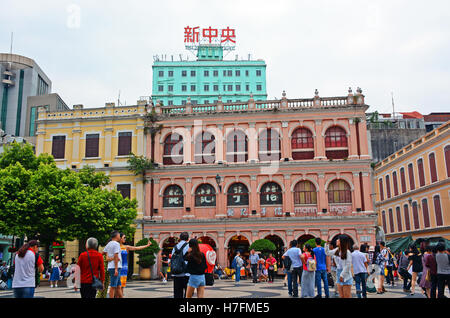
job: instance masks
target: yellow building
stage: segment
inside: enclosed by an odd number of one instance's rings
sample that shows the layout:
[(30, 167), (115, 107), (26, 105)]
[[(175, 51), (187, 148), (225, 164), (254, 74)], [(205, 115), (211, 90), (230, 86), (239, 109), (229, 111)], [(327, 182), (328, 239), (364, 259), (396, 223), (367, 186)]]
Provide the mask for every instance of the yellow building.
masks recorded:
[(397, 237), (412, 235), (413, 239), (421, 237), (443, 237), (450, 240), (450, 205), (449, 201), (450, 187), (450, 121), (444, 124), (391, 155), (375, 166), (376, 209), (379, 217), (379, 222), (383, 227), (387, 241)]
[[(114, 103), (107, 103), (105, 107), (84, 109), (82, 105), (74, 105), (72, 110), (50, 112), (44, 107), (39, 108), (36, 148), (36, 154), (47, 153), (52, 154), (58, 167), (63, 168), (78, 169), (88, 165), (93, 166), (99, 171), (105, 172), (111, 178), (111, 184), (106, 187), (110, 189), (114, 188), (121, 192), (123, 196), (138, 200), (138, 219), (142, 217), (144, 209), (143, 190), (143, 180), (141, 176), (136, 176), (126, 167), (130, 151), (137, 155), (145, 155), (144, 131), (145, 101), (139, 101), (137, 106), (124, 106), (116, 107)], [(78, 242), (66, 242), (65, 262), (69, 262), (72, 257), (78, 258), (79, 253)], [(135, 237), (135, 243), (142, 238), (142, 231), (138, 226)], [(134, 273), (138, 273), (137, 258), (134, 258)]]

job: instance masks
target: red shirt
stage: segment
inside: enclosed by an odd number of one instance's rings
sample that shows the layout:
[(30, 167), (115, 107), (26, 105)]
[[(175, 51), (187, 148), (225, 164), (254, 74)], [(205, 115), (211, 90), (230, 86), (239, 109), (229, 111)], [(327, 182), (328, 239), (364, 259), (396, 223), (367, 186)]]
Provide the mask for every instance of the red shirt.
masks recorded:
[[(104, 260), (102, 254), (95, 250), (89, 248), (89, 257), (92, 265), (92, 269), (95, 276), (104, 282)], [(77, 265), (80, 267), (80, 282), (83, 284), (87, 284), (92, 283), (92, 276), (88, 258), (87, 256), (87, 252), (83, 252), (79, 257)]]
[[(38, 257), (37, 264), (34, 266), (38, 267), (43, 264), (43, 261), (40, 255)], [(36, 255), (35, 251), (33, 249), (29, 248), (30, 252), (31, 251)]]

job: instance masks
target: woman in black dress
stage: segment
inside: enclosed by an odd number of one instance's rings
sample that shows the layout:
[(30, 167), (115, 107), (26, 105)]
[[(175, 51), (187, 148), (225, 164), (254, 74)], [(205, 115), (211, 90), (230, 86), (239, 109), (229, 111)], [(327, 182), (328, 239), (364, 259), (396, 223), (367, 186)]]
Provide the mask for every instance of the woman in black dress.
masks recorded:
[(407, 270), (409, 270), (412, 266), (412, 271), (411, 290), (411, 295), (414, 295), (416, 282), (419, 274), (423, 271), (423, 268), (421, 255), (415, 245), (411, 245), (410, 250), (408, 256), (409, 264)]

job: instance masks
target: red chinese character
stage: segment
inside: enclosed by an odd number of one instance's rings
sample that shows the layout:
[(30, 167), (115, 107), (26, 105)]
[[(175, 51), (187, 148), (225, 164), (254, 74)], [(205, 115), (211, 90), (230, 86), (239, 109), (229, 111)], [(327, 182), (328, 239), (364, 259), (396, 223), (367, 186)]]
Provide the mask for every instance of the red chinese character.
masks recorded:
[(199, 32), (196, 30), (200, 28), (198, 27), (196, 27), (192, 28), (188, 26), (184, 28), (185, 30), (185, 34), (184, 32), (185, 37), (184, 42), (199, 42)]
[(235, 34), (235, 29), (230, 29), (228, 26), (226, 29), (222, 29), (221, 35), (222, 41), (221, 39), (221, 43), (228, 41), (228, 40), (234, 43), (236, 43), (236, 41), (232, 39), (236, 37)]
[(203, 29), (202, 32), (202, 36), (206, 38), (209, 38), (209, 43), (212, 43), (212, 38), (217, 38), (218, 36), (218, 29), (212, 29), (211, 26), (207, 29)]

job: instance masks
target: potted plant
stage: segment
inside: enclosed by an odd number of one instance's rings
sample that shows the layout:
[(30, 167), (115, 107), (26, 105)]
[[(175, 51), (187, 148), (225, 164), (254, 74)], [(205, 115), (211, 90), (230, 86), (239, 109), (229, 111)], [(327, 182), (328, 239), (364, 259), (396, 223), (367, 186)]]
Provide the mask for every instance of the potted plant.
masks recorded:
[[(142, 250), (135, 251), (137, 252), (139, 260), (137, 262), (140, 267), (140, 279), (150, 279), (151, 275), (150, 269), (155, 263), (155, 259), (156, 259), (155, 255), (159, 252), (160, 249), (156, 241), (151, 238), (150, 240), (152, 244), (148, 247)], [(137, 242), (136, 246), (142, 246), (147, 245), (149, 239), (145, 238)]]

